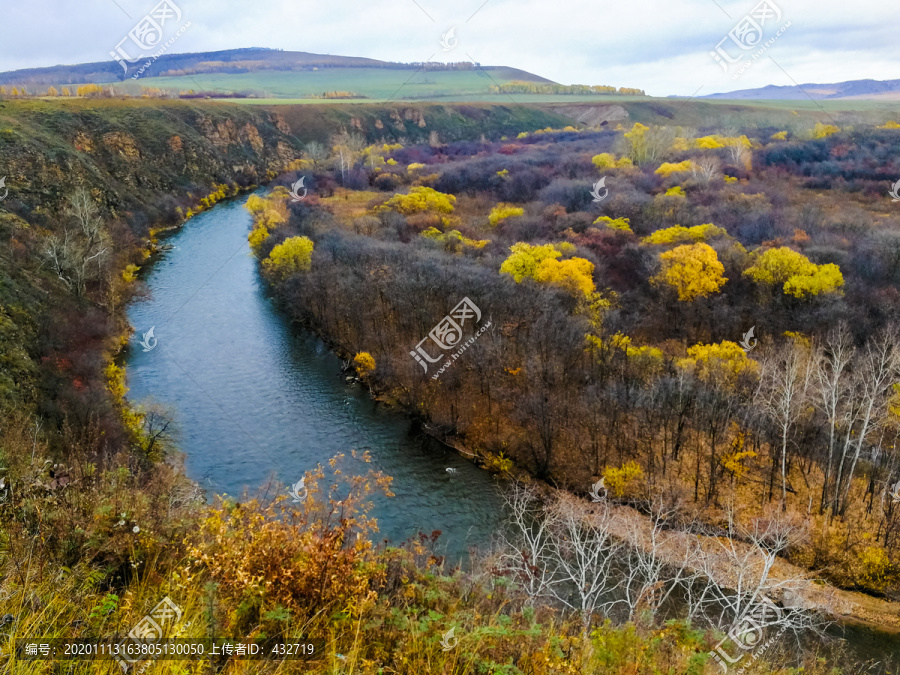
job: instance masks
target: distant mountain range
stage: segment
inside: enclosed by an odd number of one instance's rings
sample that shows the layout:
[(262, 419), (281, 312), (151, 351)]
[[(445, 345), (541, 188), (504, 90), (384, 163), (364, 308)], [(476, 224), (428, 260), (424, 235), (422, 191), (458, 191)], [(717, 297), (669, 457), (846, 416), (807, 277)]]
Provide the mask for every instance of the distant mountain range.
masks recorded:
[(731, 92), (708, 95), (700, 98), (742, 100), (792, 100), (796, 99), (843, 100), (880, 100), (885, 101), (900, 100), (900, 80), (881, 81), (869, 79), (827, 84), (808, 83), (797, 86), (780, 86), (770, 85), (761, 88), (740, 90)]
[[(142, 74), (143, 78), (208, 74), (240, 74), (264, 71), (308, 71), (338, 68), (375, 68), (391, 70), (418, 70), (425, 65), (420, 63), (395, 63), (366, 58), (329, 55), (259, 48), (244, 48), (211, 52), (162, 54)], [(130, 67), (127, 76), (121, 64), (111, 58), (106, 61), (72, 65), (65, 65), (0, 72), (0, 85), (60, 85), (115, 82), (127, 80), (136, 68), (144, 64), (143, 60)], [(516, 68), (503, 68), (505, 79), (544, 83), (553, 81)], [(454, 70), (454, 64), (428, 63), (426, 71)]]

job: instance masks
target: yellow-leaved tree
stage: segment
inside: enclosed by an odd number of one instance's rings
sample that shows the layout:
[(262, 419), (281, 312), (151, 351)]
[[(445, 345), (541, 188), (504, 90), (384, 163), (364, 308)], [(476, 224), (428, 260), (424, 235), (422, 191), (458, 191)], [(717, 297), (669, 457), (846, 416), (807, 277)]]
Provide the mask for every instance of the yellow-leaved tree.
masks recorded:
[(629, 168), (634, 166), (632, 160), (627, 157), (616, 158), (615, 154), (611, 153), (602, 153), (592, 157), (592, 162), (596, 168), (600, 170), (618, 168)]
[(465, 245), (475, 249), (483, 248), (491, 241), (487, 240), (474, 240), (466, 237), (457, 230), (451, 230), (445, 233), (434, 227), (430, 227), (423, 231), (420, 236), (436, 241), (444, 246), (448, 251), (455, 252), (460, 252)]
[(489, 215), (489, 222), (492, 227), (497, 225), (504, 220), (511, 217), (516, 217), (524, 215), (524, 209), (507, 203), (500, 203), (493, 208)]
[(759, 364), (748, 358), (747, 353), (740, 345), (730, 341), (724, 341), (717, 344), (699, 344), (687, 349), (688, 357), (677, 360), (677, 366), (695, 375), (699, 380), (709, 384), (723, 385), (730, 388), (734, 387), (740, 377), (757, 373)]
[(299, 271), (308, 271), (311, 267), (311, 258), (314, 247), (312, 240), (304, 236), (290, 237), (274, 247), (269, 255), (263, 262), (263, 267), (265, 271), (279, 278), (283, 279)]
[(594, 265), (589, 261), (583, 258), (574, 257), (569, 259), (560, 261), (553, 258), (547, 258), (538, 265), (535, 275), (535, 279), (540, 282), (557, 285), (564, 288), (573, 295), (582, 295), (586, 297), (595, 291), (595, 284), (593, 280)]
[(358, 352), (354, 358), (354, 365), (359, 375), (364, 379), (376, 370), (376, 363), (374, 358), (369, 352)]
[(691, 172), (698, 168), (698, 165), (691, 160), (686, 160), (676, 163), (664, 162), (655, 171), (656, 174), (665, 176), (669, 176), (675, 173), (686, 172)]
[(813, 130), (813, 138), (818, 139), (825, 138), (839, 132), (840, 130), (836, 125), (817, 123), (816, 124)]
[(630, 226), (630, 218), (625, 218), (613, 219), (607, 216), (600, 216), (594, 221), (593, 225), (605, 225), (606, 228), (616, 230), (632, 233), (632, 230)]
[(520, 242), (510, 247), (511, 254), (501, 265), (499, 272), (512, 275), (515, 281), (519, 284), (525, 277), (535, 278), (537, 267), (546, 259), (553, 259), (561, 257), (561, 253), (552, 244), (538, 245), (531, 245)]
[(593, 279), (594, 265), (588, 260), (576, 257), (565, 260), (558, 260), (563, 254), (558, 248), (563, 248), (568, 252), (573, 248), (567, 241), (557, 246), (550, 244), (535, 246), (520, 242), (510, 247), (511, 255), (501, 264), (500, 273), (511, 275), (518, 284), (525, 278), (531, 278), (539, 282), (561, 286), (574, 295), (587, 297), (595, 291), (595, 285)]
[(456, 200), (455, 196), (439, 192), (429, 187), (418, 186), (410, 189), (409, 194), (398, 194), (391, 198), (382, 205), (378, 210), (394, 210), (406, 215), (417, 213), (432, 212), (449, 214), (454, 211)]
[(287, 221), (287, 212), (286, 199), (289, 193), (285, 187), (277, 186), (270, 195), (264, 198), (254, 194), (249, 197), (244, 207), (254, 215), (254, 226), (248, 236), (248, 240), (252, 249), (257, 250), (269, 236), (271, 231)]
[(647, 244), (668, 244), (694, 242), (702, 242), (707, 241), (713, 238), (727, 235), (727, 231), (723, 228), (718, 227), (712, 224), (705, 224), (691, 227), (686, 227), (678, 225), (656, 231), (641, 240)]
[(743, 274), (759, 284), (771, 287), (781, 286), (784, 293), (802, 299), (828, 293), (838, 293), (845, 282), (838, 266), (834, 264), (815, 265), (806, 256), (787, 247), (781, 247), (767, 250), (756, 257), (753, 265), (745, 270)]
[(699, 243), (690, 245), (682, 245), (660, 255), (662, 266), (661, 272), (650, 280), (655, 284), (665, 284), (676, 290), (680, 301), (687, 302), (716, 293), (727, 280), (723, 275), (724, 267), (718, 258), (715, 250), (707, 244)]

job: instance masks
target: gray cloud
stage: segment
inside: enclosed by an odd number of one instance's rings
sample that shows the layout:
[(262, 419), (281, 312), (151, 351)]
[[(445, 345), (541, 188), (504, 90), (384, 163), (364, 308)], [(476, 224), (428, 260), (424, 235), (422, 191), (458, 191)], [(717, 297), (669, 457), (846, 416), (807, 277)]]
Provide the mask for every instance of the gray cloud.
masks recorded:
[[(519, 67), (560, 82), (640, 87), (655, 95), (706, 93), (774, 84), (868, 78), (900, 79), (893, 29), (899, 10), (895, 0), (867, 0), (865, 6), (833, 0), (774, 0), (791, 26), (767, 52), (787, 71), (787, 75), (766, 57), (735, 81), (727, 77), (708, 53), (755, 4), (754, 0), (633, 0), (627, 3), (600, 4), (594, 0), (457, 0), (383, 0), (368, 4), (353, 0), (276, 0), (256, 3), (243, 0), (175, 0), (192, 25), (171, 51), (189, 52), (254, 46), (405, 61), (474, 59), (484, 64)], [(5, 7), (0, 37), (0, 70), (105, 60), (118, 41), (156, 4), (156, 0), (34, 0)], [(442, 34), (455, 25), (460, 45), (451, 53), (442, 53), (439, 43)]]

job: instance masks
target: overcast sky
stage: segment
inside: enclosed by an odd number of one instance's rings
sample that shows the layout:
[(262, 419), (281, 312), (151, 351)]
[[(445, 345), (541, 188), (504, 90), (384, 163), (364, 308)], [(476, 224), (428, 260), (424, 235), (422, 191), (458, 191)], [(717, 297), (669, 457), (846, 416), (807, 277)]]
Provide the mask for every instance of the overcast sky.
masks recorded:
[[(170, 49), (170, 54), (255, 46), (398, 61), (477, 61), (484, 65), (506, 65), (520, 68), (562, 83), (598, 84), (638, 87), (655, 96), (706, 94), (761, 86), (860, 79), (900, 79), (897, 31), (900, 8), (899, 0), (768, 0), (776, 6), (761, 27), (765, 43), (783, 31), (751, 68), (734, 80), (739, 65), (730, 65), (727, 74), (709, 53), (726, 37), (720, 48), (732, 58), (754, 54), (726, 36), (758, 5), (758, 0), (486, 0), (255, 0), (168, 0), (176, 3), (183, 14), (179, 24), (192, 24)], [(111, 60), (109, 53), (160, 0), (4, 0), (0, 30), (0, 70)], [(452, 51), (443, 52), (440, 37), (453, 27), (458, 41)], [(164, 26), (166, 40), (177, 31), (177, 26)], [(756, 41), (752, 30), (747, 40)]]

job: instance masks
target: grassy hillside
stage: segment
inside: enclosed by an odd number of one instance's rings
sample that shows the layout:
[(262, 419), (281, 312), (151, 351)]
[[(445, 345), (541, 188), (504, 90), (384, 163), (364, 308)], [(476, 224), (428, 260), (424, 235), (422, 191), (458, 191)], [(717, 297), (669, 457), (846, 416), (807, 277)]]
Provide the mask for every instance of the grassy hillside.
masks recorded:
[(374, 99), (421, 99), (452, 95), (467, 97), (484, 94), (494, 85), (522, 79), (529, 74), (516, 69), (501, 67), (468, 70), (418, 71), (414, 69), (386, 68), (343, 67), (312, 70), (284, 71), (269, 70), (243, 73), (204, 73), (146, 78), (118, 83), (123, 90), (137, 93), (141, 87), (151, 87), (174, 91), (201, 90), (207, 92), (234, 93), (248, 93), (269, 98), (294, 98), (299, 99), (321, 97), (325, 92), (340, 91), (352, 92), (360, 97)]

